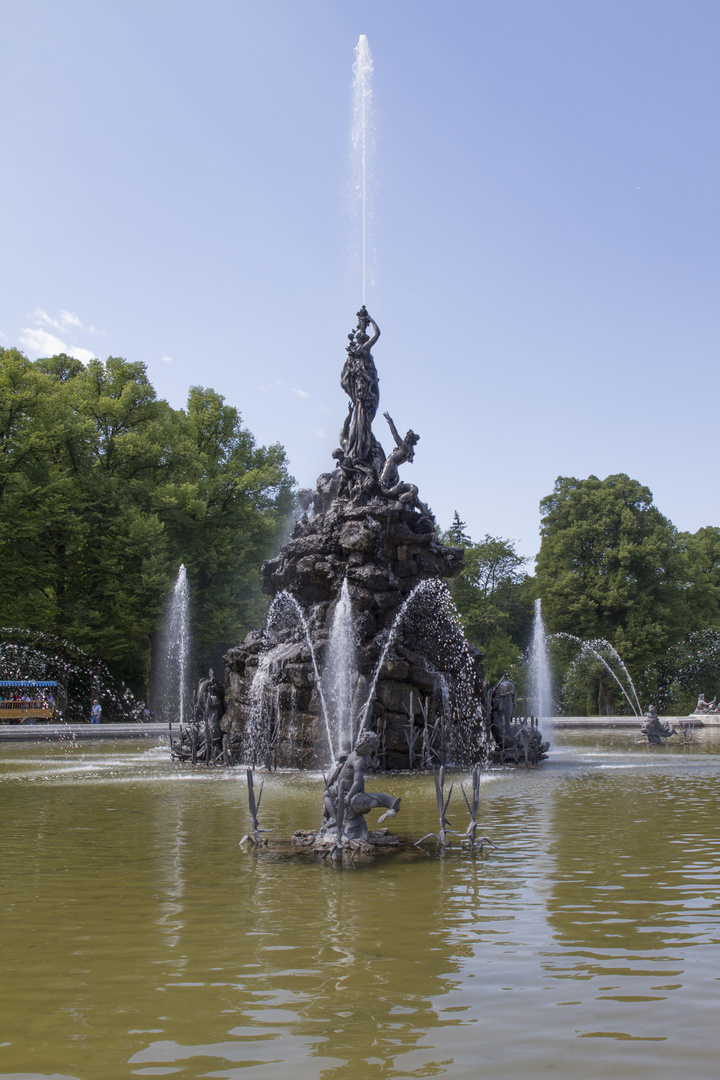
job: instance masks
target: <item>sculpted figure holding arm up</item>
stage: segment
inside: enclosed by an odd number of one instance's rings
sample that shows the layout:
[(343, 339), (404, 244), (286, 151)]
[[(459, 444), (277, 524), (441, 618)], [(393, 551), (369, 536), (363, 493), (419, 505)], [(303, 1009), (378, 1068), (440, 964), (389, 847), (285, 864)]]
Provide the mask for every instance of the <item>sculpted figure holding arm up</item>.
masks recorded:
[[(380, 330), (363, 305), (358, 314), (358, 329), (349, 335), (350, 343), (347, 348), (347, 357), (341, 375), (341, 386), (351, 399), (352, 407), (346, 434), (347, 445), (342, 448), (352, 463), (372, 464), (374, 455), (374, 441), (372, 433), (372, 425), (379, 403), (379, 382), (371, 350), (379, 338)], [(369, 324), (373, 329), (372, 337), (366, 333)]]
[(380, 483), (386, 495), (395, 496), (400, 502), (417, 507), (422, 513), (430, 516), (430, 512), (427, 506), (419, 500), (417, 487), (412, 484), (401, 482), (398, 469), (400, 465), (414, 460), (414, 449), (420, 437), (410, 429), (402, 439), (389, 413), (385, 411), (384, 416), (388, 423), (396, 446), (387, 458), (383, 466), (380, 476)]

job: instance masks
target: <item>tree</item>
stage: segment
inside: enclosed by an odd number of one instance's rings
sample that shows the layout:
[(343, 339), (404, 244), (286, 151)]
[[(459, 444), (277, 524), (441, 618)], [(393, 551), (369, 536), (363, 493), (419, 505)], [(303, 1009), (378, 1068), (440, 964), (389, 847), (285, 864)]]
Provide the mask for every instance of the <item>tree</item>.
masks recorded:
[(678, 534), (678, 544), (684, 561), (684, 593), (688, 611), (688, 621), (691, 629), (700, 631), (709, 628), (720, 630), (720, 527), (702, 527), (695, 534), (683, 533)]
[(522, 569), (527, 560), (517, 554), (511, 541), (487, 535), (481, 543), (473, 543), (465, 531), (466, 527), (456, 511), (451, 527), (443, 536), (444, 542), (465, 548), (465, 566), (463, 572), (450, 582), (450, 590), (470, 642), (483, 650), (486, 678), (495, 682), (502, 674), (516, 663), (529, 635), (529, 627), (532, 621), (532, 602)]
[(552, 494), (542, 500), (541, 548), (537, 560), (537, 588), (543, 603), (543, 611), (549, 630), (571, 633), (585, 639), (604, 638), (611, 642), (636, 676), (649, 666), (660, 662), (670, 644), (681, 636), (686, 626), (686, 607), (683, 588), (684, 567), (674, 526), (655, 508), (649, 489), (622, 473), (600, 480), (592, 475), (586, 480), (559, 476)]
[(240, 636), (263, 621), (267, 603), (259, 588), (259, 564), (279, 547), (286, 532), (293, 503), (292, 484), (284, 451), (278, 444), (257, 448), (254, 437), (242, 424), (239, 412), (214, 391), (197, 386), (190, 389), (185, 420), (193, 456), (192, 474), (183, 483), (165, 490), (162, 514), (172, 549), (188, 570), (195, 599), (194, 622), (198, 652), (207, 659), (218, 644), (236, 642)]
[(473, 543), (466, 531), (466, 523), (461, 520), (456, 509), (451, 525), (444, 536), (444, 540), (448, 545), (467, 548)]
[(211, 390), (192, 389), (187, 410), (175, 410), (157, 397), (143, 365), (112, 357), (86, 365), (63, 355), (30, 363), (18, 350), (0, 350), (0, 601), (16, 626), (64, 637), (141, 689), (147, 675), (149, 645), (180, 562), (185, 562), (195, 587), (199, 651), (207, 650), (212, 642), (236, 640), (263, 611), (258, 582), (260, 561), (275, 550), (290, 508), (292, 483), (282, 447), (258, 448), (235, 410)]

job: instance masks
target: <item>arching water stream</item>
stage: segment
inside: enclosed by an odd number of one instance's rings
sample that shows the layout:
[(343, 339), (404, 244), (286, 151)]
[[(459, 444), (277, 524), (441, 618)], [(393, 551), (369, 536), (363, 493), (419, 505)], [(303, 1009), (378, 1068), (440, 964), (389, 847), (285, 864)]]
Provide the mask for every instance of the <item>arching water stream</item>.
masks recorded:
[[(696, 732), (693, 744), (648, 748), (632, 731), (557, 733), (552, 759), (539, 768), (483, 774), (479, 820), (499, 848), (482, 858), (434, 852), (337, 866), (272, 848), (273, 840), (319, 824), (322, 780), (313, 774), (267, 775), (260, 816), (271, 840), (267, 850), (244, 852), (237, 845), (249, 823), (243, 770), (187, 770), (171, 763), (165, 747), (117, 743), (4, 745), (0, 757), (3, 990), (0, 1078), (56, 1075), (83, 1080), (145, 1076), (245, 1078), (279, 1076), (287, 1069), (297, 1078), (448, 1076), (454, 1078), (539, 1076), (673, 1080), (681, 1073), (700, 1080), (716, 1076), (720, 849), (720, 731)], [(438, 828), (432, 778), (403, 774), (373, 779), (373, 786), (402, 796), (402, 810), (392, 828), (415, 839)], [(448, 816), (463, 831), (467, 813), (456, 790)]]

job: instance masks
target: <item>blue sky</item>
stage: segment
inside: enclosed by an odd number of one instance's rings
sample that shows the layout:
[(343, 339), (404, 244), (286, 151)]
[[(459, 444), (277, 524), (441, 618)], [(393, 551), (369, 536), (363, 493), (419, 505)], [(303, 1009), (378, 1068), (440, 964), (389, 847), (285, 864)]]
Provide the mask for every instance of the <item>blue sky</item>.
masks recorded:
[[(357, 219), (350, 160), (352, 61), (359, 34), (367, 33), (374, 60), (375, 151), (372, 157), (367, 304), (383, 331), (375, 352), (382, 402), (402, 431), (411, 426), (421, 435), (414, 464), (402, 468), (445, 527), (457, 508), (473, 536), (502, 535), (531, 557), (538, 548), (539, 502), (559, 476), (626, 472), (650, 487), (658, 507), (683, 531), (720, 523), (717, 453), (720, 142), (718, 138), (720, 7), (714, 0), (444, 0), (171, 0), (0, 0), (3, 75), (0, 103), (3, 161), (0, 171), (0, 345), (17, 345), (33, 358), (63, 347), (81, 357), (117, 355), (145, 363), (158, 393), (180, 408), (191, 384), (211, 386), (237, 407), (260, 442), (283, 442), (298, 483), (309, 486), (328, 467), (348, 402), (338, 384), (346, 340), (362, 296)], [(387, 449), (389, 440), (380, 416), (375, 431)]]

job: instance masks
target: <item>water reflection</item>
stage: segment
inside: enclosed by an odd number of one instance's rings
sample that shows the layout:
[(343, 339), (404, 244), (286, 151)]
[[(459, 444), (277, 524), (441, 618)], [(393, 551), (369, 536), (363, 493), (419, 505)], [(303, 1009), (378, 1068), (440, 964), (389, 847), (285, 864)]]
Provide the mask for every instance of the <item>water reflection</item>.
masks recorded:
[[(691, 749), (654, 754), (617, 733), (598, 739), (565, 737), (547, 768), (485, 776), (482, 791), (482, 830), (501, 846), (485, 858), (429, 853), (337, 868), (313, 857), (291, 858), (278, 847), (244, 853), (237, 845), (248, 824), (242, 772), (181, 771), (161, 752), (125, 746), (7, 748), (0, 763), (0, 865), (3, 869), (4, 917), (0, 926), (8, 1000), (3, 1012), (3, 1066), (16, 1072), (77, 1077), (153, 1075), (244, 1077), (288, 1064), (296, 1077), (476, 1075), (484, 1068), (495, 1077), (535, 1075), (548, 1069), (565, 1078), (587, 1073), (587, 1046), (597, 1045), (592, 1076), (671, 1076), (689, 1059), (696, 1077), (714, 1076), (713, 1039), (720, 833), (717, 815), (720, 758), (717, 741), (698, 739)], [(261, 808), (272, 840), (319, 824), (321, 780), (305, 777), (269, 777)], [(404, 799), (397, 830), (421, 837), (436, 825), (431, 779), (395, 777), (387, 785)], [(448, 816), (461, 832), (467, 819), (459, 796)]]

